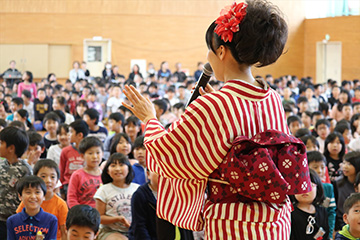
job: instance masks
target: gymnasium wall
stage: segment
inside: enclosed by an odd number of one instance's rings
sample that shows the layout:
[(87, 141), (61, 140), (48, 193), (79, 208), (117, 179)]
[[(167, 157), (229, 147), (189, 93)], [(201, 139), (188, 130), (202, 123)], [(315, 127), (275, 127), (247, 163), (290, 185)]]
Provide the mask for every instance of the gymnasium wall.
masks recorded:
[[(48, 44), (71, 45), (71, 61), (67, 64), (70, 71), (72, 61), (77, 60), (83, 61), (83, 40), (95, 36), (112, 39), (112, 63), (120, 66), (120, 72), (126, 75), (130, 72), (130, 59), (145, 59), (149, 62), (153, 62), (158, 70), (162, 60), (167, 60), (172, 71), (177, 60), (183, 63), (183, 68), (189, 69), (191, 74), (195, 71), (197, 62), (206, 60), (207, 49), (204, 37), (207, 28), (216, 17), (224, 6), (232, 4), (233, 0), (120, 0), (116, 1), (112, 0), (0, 0), (0, 44)], [(292, 74), (303, 76), (305, 68), (310, 74), (309, 67), (304, 67), (304, 7), (302, 1), (292, 1), (274, 0), (273, 2), (284, 12), (290, 31), (286, 52), (277, 63), (271, 66), (254, 70), (254, 74), (263, 75), (269, 73), (278, 76), (285, 74)]]
[(360, 16), (348, 16), (346, 17), (339, 17), (319, 19), (308, 19), (304, 21), (305, 28), (304, 37), (305, 42), (304, 55), (304, 75), (309, 76), (316, 76), (316, 42), (324, 40), (326, 34), (330, 34), (330, 41), (342, 41), (342, 79), (334, 79), (337, 80), (351, 80), (360, 78)]

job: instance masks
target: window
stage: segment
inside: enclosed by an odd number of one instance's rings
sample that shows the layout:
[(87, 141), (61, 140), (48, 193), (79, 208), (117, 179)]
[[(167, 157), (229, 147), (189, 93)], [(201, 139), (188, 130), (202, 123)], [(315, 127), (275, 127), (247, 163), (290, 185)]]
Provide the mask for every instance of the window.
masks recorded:
[(305, 0), (305, 10), (306, 18), (319, 18), (332, 17), (341, 16), (360, 15), (360, 0)]

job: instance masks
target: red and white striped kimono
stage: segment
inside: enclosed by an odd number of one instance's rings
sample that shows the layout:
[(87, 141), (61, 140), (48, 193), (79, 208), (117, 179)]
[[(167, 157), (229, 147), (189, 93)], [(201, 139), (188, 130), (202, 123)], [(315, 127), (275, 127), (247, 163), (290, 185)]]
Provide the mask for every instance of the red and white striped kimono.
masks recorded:
[(180, 227), (197, 231), (205, 228), (205, 239), (288, 239), (290, 235), (290, 213), (292, 208), (289, 199), (280, 204), (267, 204), (259, 202), (245, 203), (240, 202), (226, 203), (212, 203), (207, 199), (203, 210), (205, 192), (210, 175), (216, 170), (228, 152), (235, 137), (240, 136), (246, 136), (250, 138), (260, 132), (270, 129), (274, 129), (289, 134), (285, 116), (279, 95), (273, 90), (265, 86), (266, 90), (252, 85), (240, 80), (231, 80), (226, 82), (224, 86), (220, 91), (202, 96), (188, 106), (181, 119), (171, 125), (167, 132), (157, 119), (152, 119), (147, 122), (144, 143), (147, 150), (147, 165), (150, 170), (156, 172), (160, 175), (159, 180), (157, 207), (157, 215)]

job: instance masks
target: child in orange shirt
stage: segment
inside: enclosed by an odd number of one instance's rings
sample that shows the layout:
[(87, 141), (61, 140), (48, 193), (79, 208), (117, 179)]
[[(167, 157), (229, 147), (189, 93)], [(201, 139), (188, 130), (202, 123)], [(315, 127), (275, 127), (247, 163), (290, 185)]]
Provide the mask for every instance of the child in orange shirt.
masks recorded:
[[(43, 179), (46, 185), (47, 191), (45, 197), (45, 201), (42, 202), (41, 207), (45, 212), (55, 215), (58, 220), (58, 225), (57, 240), (66, 240), (66, 234), (65, 229), (66, 217), (68, 212), (68, 208), (65, 201), (56, 194), (54, 192), (57, 183), (59, 179), (60, 172), (57, 164), (53, 160), (47, 159), (39, 160), (35, 165), (33, 171), (35, 175)], [(25, 206), (22, 201), (16, 211), (18, 213), (22, 211)]]

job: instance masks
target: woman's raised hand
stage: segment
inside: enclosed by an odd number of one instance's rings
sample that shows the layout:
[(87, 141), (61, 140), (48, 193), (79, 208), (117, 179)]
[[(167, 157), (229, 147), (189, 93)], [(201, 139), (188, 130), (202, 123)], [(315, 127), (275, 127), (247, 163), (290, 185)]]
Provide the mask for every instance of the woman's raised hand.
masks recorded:
[(156, 118), (156, 114), (154, 106), (150, 100), (150, 99), (144, 97), (138, 92), (134, 86), (125, 86), (125, 88), (123, 91), (125, 95), (129, 100), (132, 104), (133, 106), (128, 105), (124, 101), (122, 104), (144, 123), (153, 118)]

